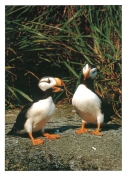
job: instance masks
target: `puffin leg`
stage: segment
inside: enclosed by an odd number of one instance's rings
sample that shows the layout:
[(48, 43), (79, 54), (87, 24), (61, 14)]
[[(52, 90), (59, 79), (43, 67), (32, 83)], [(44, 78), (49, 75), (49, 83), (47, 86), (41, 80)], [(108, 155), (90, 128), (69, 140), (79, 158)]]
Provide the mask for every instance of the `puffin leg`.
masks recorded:
[(91, 132), (90, 133), (94, 135), (101, 136), (103, 135), (101, 134), (103, 133), (99, 132), (101, 124), (100, 126), (100, 123), (98, 123), (98, 126), (96, 130)]
[(33, 145), (38, 145), (43, 143), (43, 139), (41, 138), (38, 139), (34, 139), (31, 132), (28, 133), (30, 138), (31, 138)]
[(42, 132), (43, 136), (44, 136), (48, 139), (55, 139), (60, 138), (60, 135), (56, 134), (50, 134)]
[(82, 127), (80, 129), (76, 130), (76, 133), (79, 134), (87, 133), (88, 131), (85, 127), (85, 125), (86, 123), (82, 121)]

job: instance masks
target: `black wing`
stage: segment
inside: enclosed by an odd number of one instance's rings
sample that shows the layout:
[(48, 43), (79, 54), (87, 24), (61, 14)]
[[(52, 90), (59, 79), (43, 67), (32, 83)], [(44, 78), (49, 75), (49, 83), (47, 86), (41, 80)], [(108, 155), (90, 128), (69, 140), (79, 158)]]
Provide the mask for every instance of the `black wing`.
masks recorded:
[(12, 135), (16, 133), (16, 132), (21, 130), (24, 129), (24, 125), (26, 120), (27, 120), (26, 114), (28, 110), (33, 104), (33, 103), (34, 102), (30, 103), (24, 106), (24, 107), (20, 112), (17, 117), (16, 121), (10, 132), (7, 133), (7, 135)]
[(106, 123), (112, 120), (111, 117), (114, 113), (113, 109), (112, 108), (111, 104), (106, 103), (108, 102), (102, 101), (101, 108), (101, 112), (104, 113), (104, 122)]

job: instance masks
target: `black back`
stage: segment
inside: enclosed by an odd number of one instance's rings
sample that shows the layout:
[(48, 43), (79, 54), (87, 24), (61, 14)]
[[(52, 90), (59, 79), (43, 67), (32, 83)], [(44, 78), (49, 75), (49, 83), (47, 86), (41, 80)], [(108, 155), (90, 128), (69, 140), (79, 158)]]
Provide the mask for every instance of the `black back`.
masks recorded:
[(95, 92), (94, 89), (94, 80), (90, 78), (86, 78), (86, 79), (85, 81), (83, 75), (81, 78), (80, 84), (82, 84), (87, 85), (85, 86), (91, 90), (91, 91)]

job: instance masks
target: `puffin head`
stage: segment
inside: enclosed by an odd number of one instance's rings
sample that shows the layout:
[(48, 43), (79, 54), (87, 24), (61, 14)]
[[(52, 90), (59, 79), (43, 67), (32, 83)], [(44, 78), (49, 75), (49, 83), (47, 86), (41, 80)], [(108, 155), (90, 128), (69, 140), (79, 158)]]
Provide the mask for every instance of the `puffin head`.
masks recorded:
[(84, 81), (87, 77), (88, 78), (94, 79), (97, 75), (97, 68), (92, 66), (88, 64), (87, 63), (83, 69)]
[(64, 86), (64, 82), (60, 79), (58, 78), (48, 77), (44, 77), (40, 79), (38, 85), (39, 88), (43, 91), (45, 91), (49, 89), (52, 89), (53, 92), (59, 92), (63, 90), (64, 89), (62, 89), (57, 86), (61, 86), (60, 87)]

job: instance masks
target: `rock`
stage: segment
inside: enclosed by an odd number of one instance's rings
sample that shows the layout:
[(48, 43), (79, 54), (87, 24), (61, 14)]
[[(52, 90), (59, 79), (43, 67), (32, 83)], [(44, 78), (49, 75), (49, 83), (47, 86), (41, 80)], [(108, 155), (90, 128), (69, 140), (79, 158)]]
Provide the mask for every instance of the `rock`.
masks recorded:
[[(55, 112), (52, 119), (46, 125), (46, 131), (50, 133), (54, 133), (59, 131), (60, 138), (55, 140), (50, 140), (43, 137), (44, 143), (40, 145), (36, 146), (33, 145), (28, 135), (18, 136), (9, 136), (5, 135), (5, 171), (40, 171), (44, 170), (48, 171), (52, 170), (61, 171), (84, 171), (82, 170), (91, 171), (103, 171), (107, 170), (122, 171), (122, 130), (121, 121), (117, 123), (111, 123), (102, 127), (103, 137), (94, 136), (89, 133), (78, 135), (74, 131), (81, 126), (81, 121), (79, 117), (76, 117), (76, 113), (72, 112), (74, 108), (70, 105), (67, 106), (61, 107), (57, 106), (58, 108)], [(13, 110), (6, 111), (5, 130), (5, 134), (10, 130), (14, 123), (16, 118), (13, 116), (18, 114), (19, 110)], [(88, 129), (94, 130), (97, 127), (94, 125), (88, 125)], [(42, 137), (41, 133), (36, 133), (33, 137)], [(15, 114), (9, 116), (7, 115), (11, 113)]]

